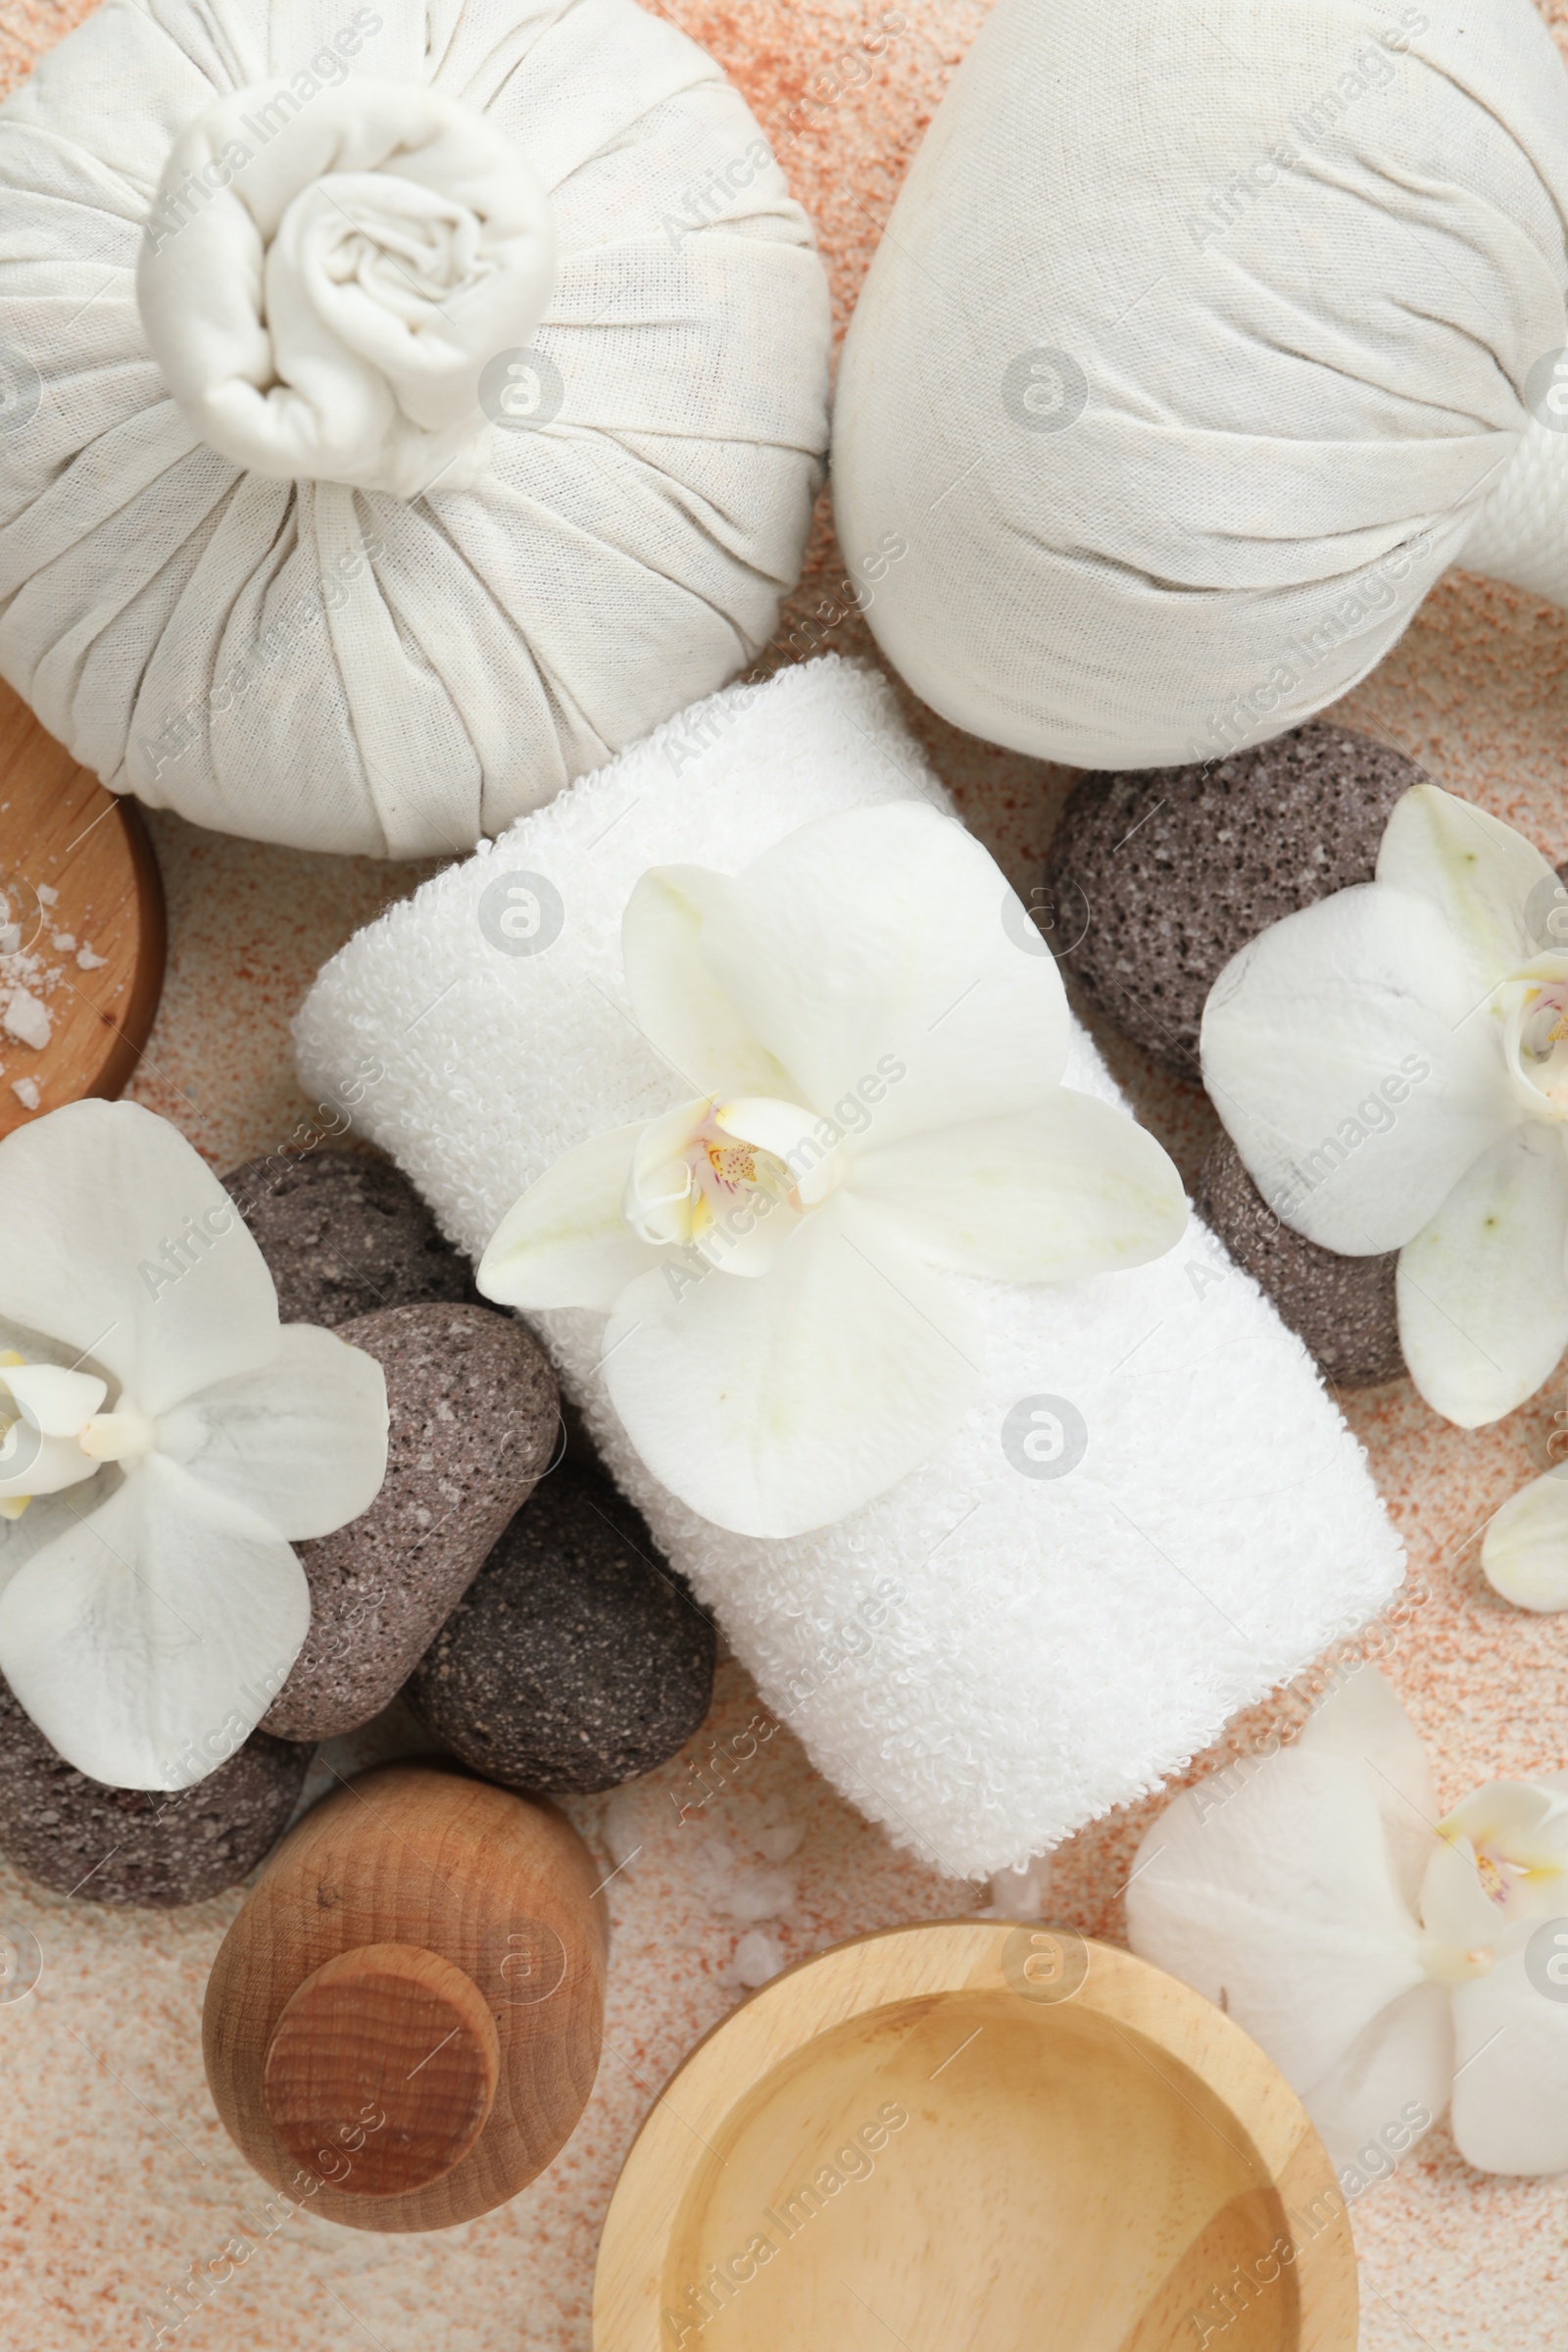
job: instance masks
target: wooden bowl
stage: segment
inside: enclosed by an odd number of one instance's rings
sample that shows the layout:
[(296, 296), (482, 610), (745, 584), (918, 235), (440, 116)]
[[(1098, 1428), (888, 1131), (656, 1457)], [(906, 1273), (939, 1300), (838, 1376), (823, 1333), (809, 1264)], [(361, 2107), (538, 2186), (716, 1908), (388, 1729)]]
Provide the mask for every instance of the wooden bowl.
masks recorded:
[(737, 2352), (1355, 2352), (1358, 2291), (1348, 2213), (1328, 2159), (1294, 2092), (1257, 2046), (1202, 1996), (1123, 1951), (1059, 1931), (997, 1922), (956, 1922), (894, 1930), (847, 1943), (777, 1978), (698, 2045), (653, 2109), (626, 2161), (604, 2228), (594, 2294), (594, 2352), (670, 2352), (709, 2341)]
[[(48, 1015), (48, 1042), (30, 1042), (0, 1030), (0, 1138), (35, 1117), (84, 1097), (117, 1098), (130, 1080), (151, 1029), (162, 987), (167, 950), (161, 875), (135, 804), (109, 792), (53, 738), (12, 691), (0, 683), (0, 1020), (21, 984)], [(59, 937), (70, 937), (72, 947), (56, 949)]]

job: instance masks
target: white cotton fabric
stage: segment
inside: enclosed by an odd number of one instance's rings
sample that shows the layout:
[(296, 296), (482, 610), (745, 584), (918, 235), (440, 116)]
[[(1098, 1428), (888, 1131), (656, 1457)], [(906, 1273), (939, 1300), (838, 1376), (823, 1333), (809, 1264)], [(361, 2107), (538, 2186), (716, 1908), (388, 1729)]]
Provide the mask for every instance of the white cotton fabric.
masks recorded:
[[(1199, 1224), (1163, 1262), (1076, 1284), (1026, 1288), (955, 1277), (987, 1334), (982, 1397), (957, 1437), (923, 1467), (839, 1524), (789, 1540), (743, 1539), (696, 1517), (648, 1475), (610, 1409), (598, 1366), (606, 1316), (573, 1309), (531, 1316), (613, 1474), (821, 1771), (894, 1838), (956, 1876), (992, 1874), (1158, 1785), (1248, 1704), (1375, 1612), (1400, 1580), (1402, 1554), (1352, 1440), (1299, 1343)], [(476, 1258), (517, 1195), (564, 1152), (600, 1131), (656, 1115), (685, 1088), (630, 1020), (619, 948), (620, 915), (637, 878), (653, 864), (694, 861), (733, 875), (802, 823), (843, 809), (919, 796), (949, 806), (882, 679), (832, 659), (715, 695), (382, 916), (326, 965), (296, 1022), (299, 1068), (313, 1094), (335, 1097), (371, 1070), (355, 1117), (419, 1186), (451, 1239)], [(1018, 1401), (1066, 1397), (1088, 1424), (1088, 1451), (1070, 1476), (1024, 1477), (1003, 1451), (1002, 1423)], [(497, 907), (529, 907), (528, 939), (555, 929), (531, 910), (559, 906), (560, 928), (540, 952), (514, 955), (495, 944)], [(1079, 1032), (1064, 1082), (1113, 1103), (1120, 1100), (1091, 1043)], [(884, 1579), (899, 1596), (864, 1630)]]
[[(0, 110), (0, 672), (104, 782), (216, 829), (311, 848), (403, 857), (468, 849), (733, 673), (766, 642), (799, 566), (826, 441), (828, 293), (809, 230), (740, 94), (671, 23), (625, 0), (107, 0)], [(226, 184), (200, 196), (203, 159)]]
[(264, 83), (210, 106), (174, 144), (153, 206), (139, 261), (137, 290), (142, 321), (163, 378), (201, 440), (238, 465), (270, 476), (351, 483), (411, 498), (439, 483), (456, 490), (482, 481), (495, 433), (473, 394), (490, 355), (526, 342), (540, 322), (554, 283), (556, 259), (548, 200), (520, 152), (484, 117), (430, 88), (360, 77), (337, 91), (324, 91), (252, 150), (272, 94)]
[[(1470, 10), (1354, 0), (1220, 0), (1198, 15), (1135, 0), (999, 0), (952, 84), (901, 193), (854, 317), (840, 375), (832, 453), (839, 534), (850, 563), (893, 530), (908, 541), (869, 614), (878, 642), (920, 696), (960, 726), (1022, 751), (1088, 767), (1196, 761), (1276, 734), (1338, 698), (1386, 653), (1445, 566), (1464, 561), (1513, 576), (1513, 531), (1564, 541), (1560, 497), (1543, 519), (1530, 511), (1543, 478), (1560, 485), (1563, 434), (1535, 427), (1541, 366), (1567, 344), (1568, 76), (1531, 0), (1494, 0)], [(1485, 533), (1477, 517), (1518, 456), (1522, 469)]]

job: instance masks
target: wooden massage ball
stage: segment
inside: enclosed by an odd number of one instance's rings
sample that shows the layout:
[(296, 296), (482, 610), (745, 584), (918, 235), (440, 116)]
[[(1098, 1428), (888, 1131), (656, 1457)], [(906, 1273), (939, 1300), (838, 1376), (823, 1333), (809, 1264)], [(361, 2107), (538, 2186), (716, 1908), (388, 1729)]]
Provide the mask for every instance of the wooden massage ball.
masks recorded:
[(203, 2026), (207, 2077), (222, 2123), (258, 2173), (335, 2222), (380, 2231), (432, 2230), (468, 2220), (509, 2200), (549, 2165), (574, 2128), (594, 2085), (604, 2018), (605, 1939), (593, 1862), (577, 1834), (552, 1809), (456, 1772), (422, 1763), (382, 1767), (345, 1786), (311, 1811), (280, 1844), (220, 1946), (208, 1985)]

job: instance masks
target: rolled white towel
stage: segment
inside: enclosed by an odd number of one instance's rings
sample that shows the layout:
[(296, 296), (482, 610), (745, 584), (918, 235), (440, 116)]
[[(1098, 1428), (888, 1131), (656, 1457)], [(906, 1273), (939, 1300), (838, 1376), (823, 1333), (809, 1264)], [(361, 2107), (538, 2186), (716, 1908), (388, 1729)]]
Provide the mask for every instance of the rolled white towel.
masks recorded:
[[(1028, 1288), (962, 1280), (987, 1332), (982, 1396), (956, 1439), (920, 1468), (848, 1519), (790, 1540), (745, 1539), (701, 1519), (650, 1477), (612, 1414), (599, 1370), (605, 1316), (572, 1310), (531, 1316), (613, 1474), (821, 1771), (894, 1838), (957, 1877), (995, 1873), (1157, 1786), (1246, 1706), (1374, 1613), (1400, 1581), (1402, 1556), (1361, 1456), (1298, 1341), (1196, 1219), (1178, 1250), (1154, 1265), (1069, 1285)], [(295, 1025), (306, 1086), (341, 1101), (420, 1188), (452, 1240), (477, 1257), (514, 1200), (564, 1152), (594, 1134), (669, 1108), (682, 1088), (631, 1021), (620, 968), (620, 915), (637, 878), (653, 864), (688, 860), (735, 873), (808, 819), (911, 797), (948, 805), (882, 679), (832, 659), (704, 701), (382, 916), (325, 967)], [(1120, 1102), (1094, 1047), (1077, 1032), (1067, 1084)]]

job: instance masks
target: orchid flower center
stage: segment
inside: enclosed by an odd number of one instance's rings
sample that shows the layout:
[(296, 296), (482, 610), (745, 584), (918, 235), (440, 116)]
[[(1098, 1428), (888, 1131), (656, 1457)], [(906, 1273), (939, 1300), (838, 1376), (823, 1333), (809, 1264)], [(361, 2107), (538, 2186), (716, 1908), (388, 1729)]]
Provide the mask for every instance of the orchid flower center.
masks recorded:
[(843, 1181), (844, 1166), (838, 1131), (802, 1106), (772, 1098), (748, 1098), (725, 1102), (706, 1097), (652, 1122), (640, 1140), (627, 1180), (621, 1210), (633, 1232), (653, 1246), (696, 1250), (714, 1268), (742, 1275), (760, 1274), (771, 1263), (787, 1235)]
[(1529, 1922), (1561, 1910), (1565, 1880), (1564, 1818), (1559, 1800), (1520, 1784), (1494, 1784), (1474, 1793), (1437, 1826), (1439, 1844), (1424, 1878), (1420, 1904), (1427, 1975), (1436, 1982), (1456, 1985), (1490, 1973), (1501, 1949), (1509, 1948)]
[(1504, 1026), (1504, 1054), (1514, 1091), (1531, 1116), (1549, 1121), (1568, 1121), (1568, 957), (1546, 956), (1501, 983), (1494, 1003)]
[(46, 1363), (31, 1364), (13, 1349), (0, 1354), (0, 1519), (19, 1519), (35, 1494), (56, 1493), (92, 1477), (102, 1462), (134, 1460), (152, 1449), (155, 1434), (151, 1420), (136, 1411), (99, 1412), (108, 1389), (98, 1376)]

